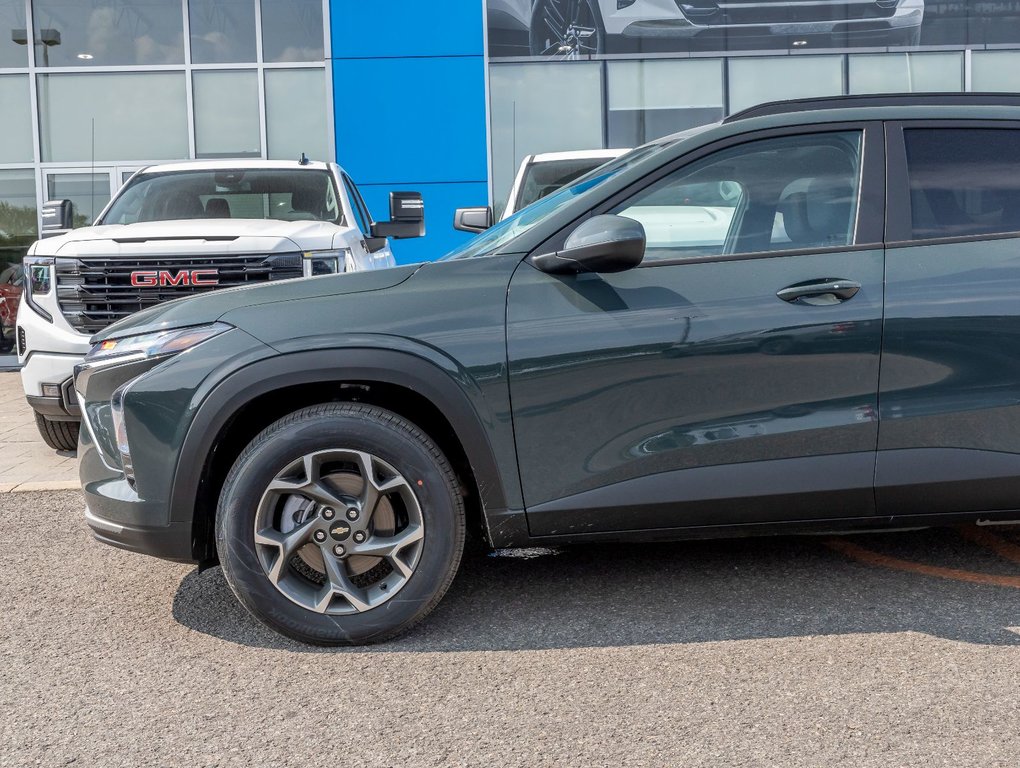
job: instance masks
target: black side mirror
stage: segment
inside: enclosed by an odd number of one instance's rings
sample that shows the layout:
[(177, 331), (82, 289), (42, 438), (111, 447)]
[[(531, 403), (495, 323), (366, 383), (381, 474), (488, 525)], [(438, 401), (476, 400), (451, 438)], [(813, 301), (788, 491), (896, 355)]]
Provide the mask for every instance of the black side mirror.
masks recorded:
[(600, 215), (591, 218), (579, 225), (568, 237), (562, 250), (531, 257), (532, 264), (541, 271), (552, 274), (575, 274), (584, 272), (611, 273), (626, 271), (640, 264), (645, 254), (646, 238), (643, 225), (636, 220), (616, 215)]
[(377, 238), (383, 238), (402, 239), (423, 237), (425, 232), (424, 202), (421, 194), (416, 192), (390, 192), (390, 222), (379, 222), (372, 225), (371, 236)]
[(44, 238), (62, 235), (73, 229), (73, 222), (74, 208), (71, 200), (66, 199), (44, 202), (41, 213), (41, 223), (40, 238)]
[(454, 224), (454, 229), (467, 232), (478, 233), (485, 231), (493, 226), (493, 212), (491, 207), (473, 207), (471, 208), (460, 208), (455, 211)]

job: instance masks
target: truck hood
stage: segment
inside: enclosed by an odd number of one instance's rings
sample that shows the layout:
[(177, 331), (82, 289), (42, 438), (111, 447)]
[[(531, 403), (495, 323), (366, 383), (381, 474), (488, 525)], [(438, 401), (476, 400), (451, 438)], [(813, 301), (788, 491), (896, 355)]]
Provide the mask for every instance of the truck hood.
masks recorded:
[[(276, 304), (280, 302), (299, 301), (322, 297), (382, 290), (396, 286), (411, 277), (422, 265), (415, 264), (400, 267), (317, 277), (292, 279), (237, 288), (219, 290), (167, 302), (136, 313), (113, 324), (93, 337), (92, 344), (105, 340), (184, 327), (209, 324), (231, 311), (247, 306)], [(266, 312), (287, 311), (278, 307), (266, 307)]]
[(315, 221), (286, 221), (259, 219), (191, 219), (185, 220), (146, 222), (124, 225), (106, 225), (82, 228), (61, 236), (37, 241), (33, 253), (41, 256), (112, 255), (151, 255), (199, 253), (281, 252), (331, 248), (334, 236), (344, 228), (331, 223)]

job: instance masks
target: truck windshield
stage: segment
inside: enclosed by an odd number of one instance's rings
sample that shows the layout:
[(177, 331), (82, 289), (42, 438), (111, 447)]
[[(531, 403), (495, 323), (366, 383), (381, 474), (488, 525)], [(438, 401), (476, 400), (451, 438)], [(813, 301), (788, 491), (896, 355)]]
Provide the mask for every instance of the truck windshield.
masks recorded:
[(515, 204), (515, 210), (520, 210), (545, 197), (600, 166), (609, 162), (613, 158), (603, 157), (601, 158), (577, 158), (534, 162), (526, 169)]
[(331, 175), (325, 170), (243, 169), (196, 170), (136, 175), (117, 196), (107, 212), (97, 224), (128, 224), (143, 222), (190, 219), (272, 219), (286, 221), (322, 221), (342, 224), (342, 213)]

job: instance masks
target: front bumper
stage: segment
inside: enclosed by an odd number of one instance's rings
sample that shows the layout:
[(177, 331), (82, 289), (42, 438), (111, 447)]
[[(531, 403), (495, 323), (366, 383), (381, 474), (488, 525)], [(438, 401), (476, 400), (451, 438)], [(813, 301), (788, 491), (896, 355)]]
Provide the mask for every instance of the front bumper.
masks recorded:
[(605, 20), (606, 33), (632, 38), (685, 38), (693, 41), (708, 38), (726, 41), (732, 43), (757, 41), (765, 48), (770, 48), (766, 41), (792, 37), (842, 37), (852, 41), (862, 37), (865, 42), (878, 41), (884, 36), (915, 30), (922, 25), (924, 14), (924, 0), (903, 0), (892, 15), (882, 18), (838, 19), (819, 21), (801, 21), (742, 23), (701, 23), (696, 19), (689, 19), (673, 0), (647, 0), (633, 4), (626, 10), (609, 14)]
[[(183, 444), (202, 400), (224, 377), (248, 363), (274, 353), (271, 349), (244, 332), (234, 328), (173, 357), (89, 367), (78, 376), (77, 386), (85, 417), (79, 445), (79, 473), (86, 505), (86, 520), (98, 540), (125, 549), (179, 562), (196, 562), (205, 542), (194, 541), (193, 505), (174, 507), (171, 502), (177, 480), (177, 470)], [(123, 471), (114, 435), (110, 405), (111, 394), (127, 382), (132, 382), (122, 400), (134, 478), (132, 482)]]

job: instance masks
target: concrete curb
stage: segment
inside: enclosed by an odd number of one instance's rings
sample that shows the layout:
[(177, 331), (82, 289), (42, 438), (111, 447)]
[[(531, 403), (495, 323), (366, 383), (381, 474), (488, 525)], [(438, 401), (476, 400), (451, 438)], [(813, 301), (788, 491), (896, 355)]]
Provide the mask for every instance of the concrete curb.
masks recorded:
[(81, 486), (79, 481), (43, 481), (39, 482), (29, 482), (0, 484), (0, 494), (51, 491), (80, 490)]

